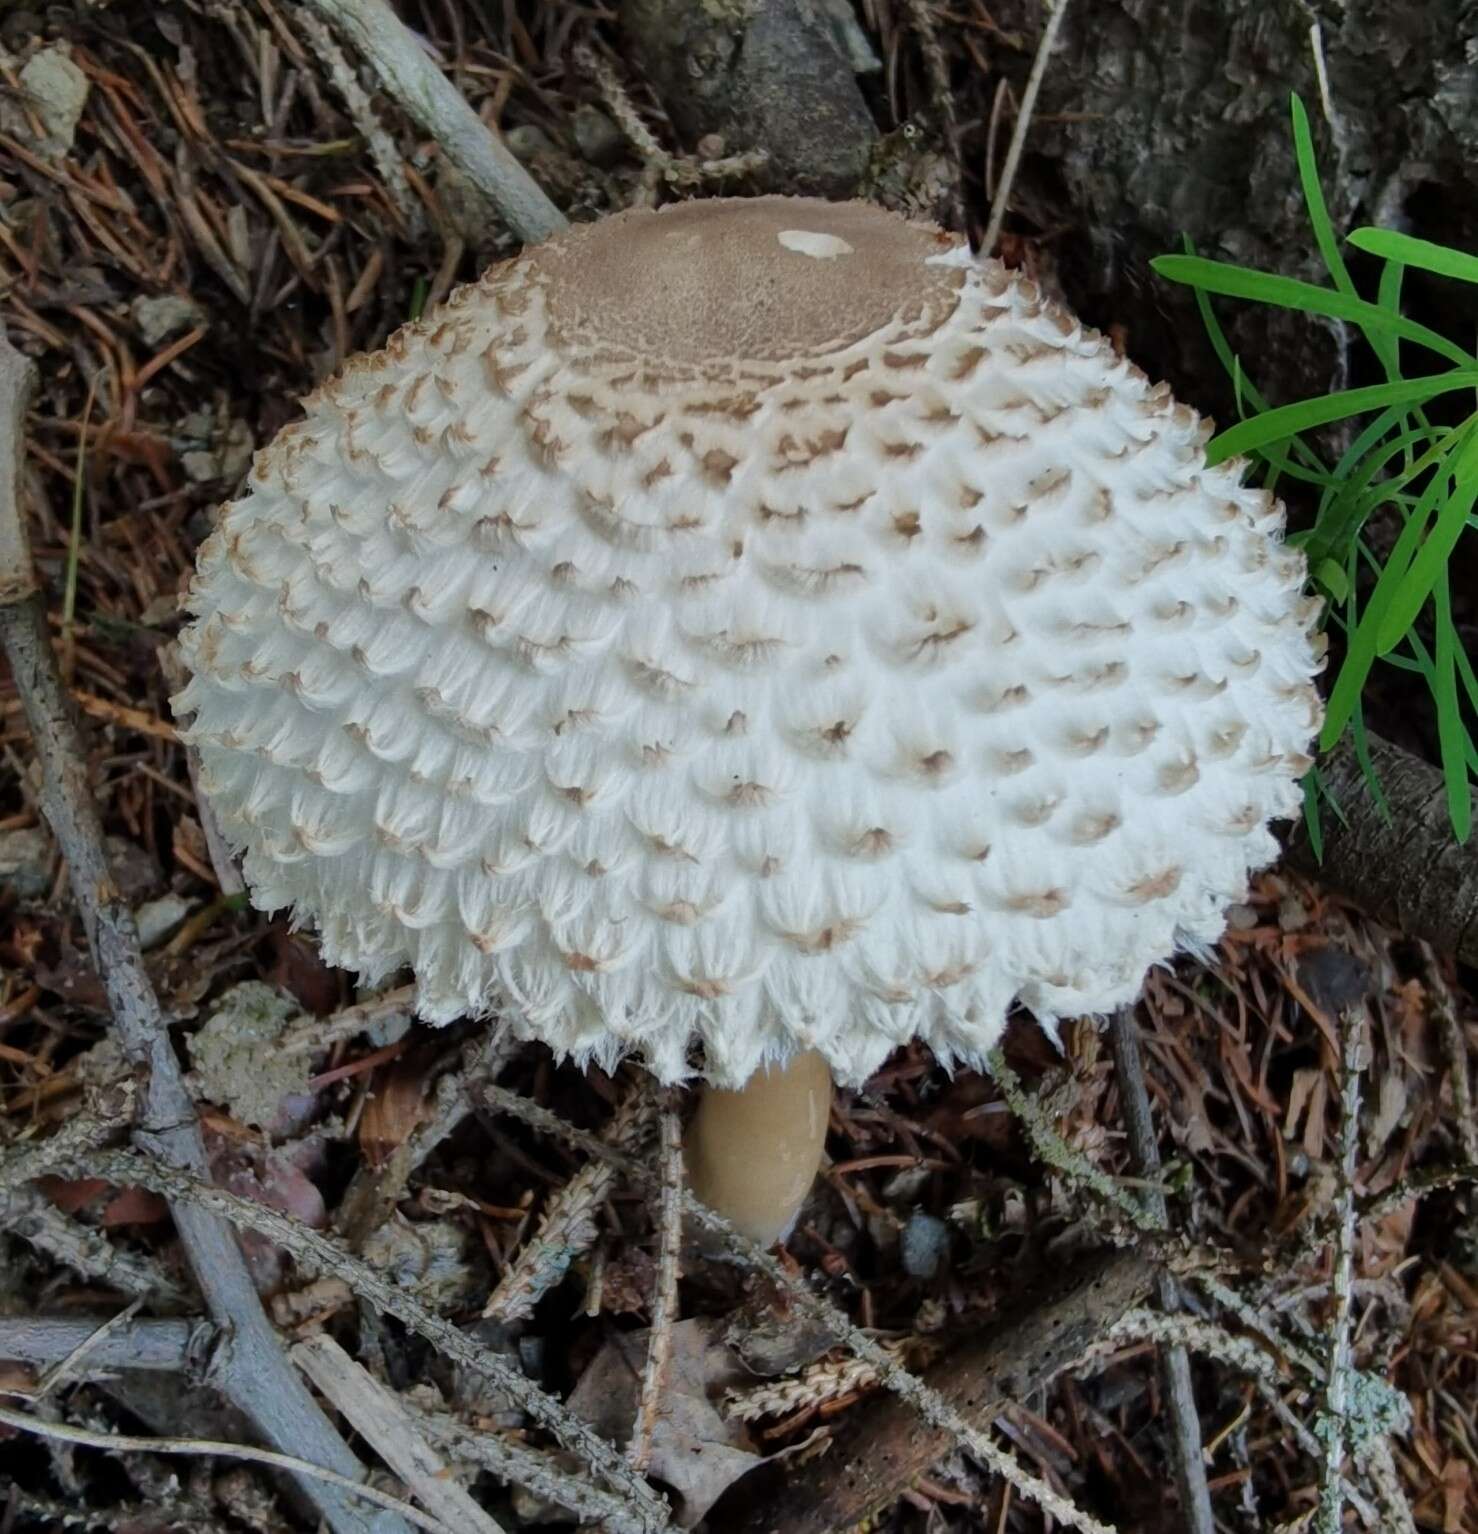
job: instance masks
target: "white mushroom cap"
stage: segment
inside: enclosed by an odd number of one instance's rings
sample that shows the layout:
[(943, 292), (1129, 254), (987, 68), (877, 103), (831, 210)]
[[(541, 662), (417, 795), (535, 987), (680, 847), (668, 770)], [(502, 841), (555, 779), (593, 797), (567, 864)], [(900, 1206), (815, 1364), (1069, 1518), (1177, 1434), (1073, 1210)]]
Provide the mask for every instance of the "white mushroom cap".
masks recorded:
[(1320, 708), (1303, 558), (1281, 546), (1282, 508), (1202, 452), (1210, 428), (1034, 287), (941, 232), (865, 205), (764, 198), (692, 203), (581, 226), (496, 268), (321, 389), (267, 450), (201, 552), (182, 649), (194, 677), (176, 700), (257, 903), (317, 925), (326, 957), (372, 980), (409, 963), (427, 1020), (506, 1009), (515, 1028), (583, 1061), (639, 1053), (663, 1081), (692, 1071), (733, 1086), (765, 1061), (815, 1047), (845, 1084), (861, 1082), (897, 1044), (919, 1036), (943, 1059), (980, 1060), (1017, 998), (1046, 1022), (1128, 1003), (1151, 965), (1220, 936), (1226, 907), (1277, 851), (1268, 822), (1295, 813)]

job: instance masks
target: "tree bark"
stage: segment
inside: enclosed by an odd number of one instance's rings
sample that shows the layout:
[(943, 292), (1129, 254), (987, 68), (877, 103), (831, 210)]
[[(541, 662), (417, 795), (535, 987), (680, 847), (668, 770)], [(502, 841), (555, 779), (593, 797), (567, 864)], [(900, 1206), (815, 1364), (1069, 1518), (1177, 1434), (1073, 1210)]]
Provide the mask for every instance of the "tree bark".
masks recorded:
[[(1072, 233), (1052, 242), (1070, 301), (1095, 325), (1125, 325), (1131, 355), (1193, 403), (1235, 420), (1231, 386), (1211, 351), (1189, 292), (1152, 276), (1146, 264), (1156, 254), (1178, 251), (1186, 234), (1204, 255), (1318, 280), (1323, 271), (1298, 188), (1290, 130), (1289, 92), (1299, 92), (1311, 117), (1326, 197), (1336, 230), (1372, 221), (1471, 250), (1478, 241), (1478, 0), (1081, 0), (1073, 0), (1039, 98), (1018, 200), (1044, 225), (1065, 224)], [(1346, 363), (1330, 328), (1252, 304), (1222, 303), (1218, 309), (1249, 376), (1282, 401), (1329, 388)], [(1407, 298), (1418, 311), (1440, 301), (1451, 324), (1454, 305), (1474, 305), (1473, 293), (1408, 274)], [(994, 21), (1034, 42), (1041, 25), (1041, 0), (1003, 0), (991, 7)], [(961, 112), (984, 120), (996, 82), (970, 79)], [(1030, 57), (996, 50), (993, 61), (1023, 81)], [(1325, 116), (1312, 29), (1316, 21), (1332, 110)]]
[(1353, 750), (1347, 741), (1320, 759), (1319, 772), (1344, 816), (1343, 822), (1327, 805), (1322, 807), (1323, 860), (1316, 857), (1302, 825), (1291, 840), (1288, 854), (1293, 864), (1399, 931), (1478, 966), (1478, 858), (1472, 844), (1459, 845), (1452, 831), (1442, 775), (1435, 767), (1375, 735), (1369, 735), (1370, 755), (1390, 810), (1386, 818), (1367, 786)]
[(622, 0), (621, 22), (641, 66), (688, 149), (704, 134), (720, 134), (727, 155), (763, 149), (769, 157), (762, 181), (776, 191), (839, 198), (854, 195), (877, 132), (827, 7), (816, 0)]

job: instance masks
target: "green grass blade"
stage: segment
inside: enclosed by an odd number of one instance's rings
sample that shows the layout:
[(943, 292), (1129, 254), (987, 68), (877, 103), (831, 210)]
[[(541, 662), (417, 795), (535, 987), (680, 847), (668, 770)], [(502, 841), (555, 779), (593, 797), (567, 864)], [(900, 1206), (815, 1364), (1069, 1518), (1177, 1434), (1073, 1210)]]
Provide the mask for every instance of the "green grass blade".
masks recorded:
[(1472, 800), (1469, 786), (1468, 759), (1474, 747), (1461, 718), (1457, 691), (1454, 650), (1459, 644), (1452, 620), (1449, 584), (1444, 567), (1434, 587), (1436, 619), (1435, 664), (1432, 692), (1437, 715), (1439, 746), (1450, 819), (1458, 842), (1466, 843), (1471, 832)]
[(1348, 237), (1349, 243), (1361, 250), (1389, 261), (1471, 283), (1478, 283), (1478, 258), (1443, 245), (1409, 236), (1392, 230), (1375, 227), (1366, 227), (1353, 231)]
[(1363, 611), (1358, 614), (1353, 593), (1349, 604), (1347, 653), (1330, 693), (1319, 747), (1326, 751), (1334, 745), (1357, 710), (1365, 682), (1379, 652), (1378, 638), (1395, 593), (1414, 559), (1431, 513), (1444, 489), (1448, 475), (1435, 474), (1399, 535)]
[(1291, 99), (1294, 147), (1300, 181), (1309, 217), (1321, 255), (1337, 288), (1350, 296), (1356, 296), (1356, 290), (1339, 250), (1338, 239), (1329, 217), (1320, 182), (1308, 116), (1300, 97), (1294, 92)]
[(1324, 840), (1319, 810), (1319, 803), (1322, 796), (1322, 785), (1316, 766), (1305, 775), (1302, 783), (1304, 819), (1306, 834), (1316, 862), (1322, 865)]
[(1478, 678), (1464, 647), (1460, 643), (1456, 648), (1455, 658), (1458, 672), (1468, 699), (1469, 707), (1478, 715)]
[[(1432, 532), (1425, 538), (1399, 584), (1379, 629), (1378, 648), (1382, 655), (1396, 646), (1412, 625), (1444, 572), (1478, 498), (1478, 432), (1470, 432), (1449, 473), (1454, 487), (1439, 512)], [(1439, 475), (1439, 482), (1450, 476)]]
[[(1313, 536), (1306, 543), (1310, 560), (1339, 557), (1351, 538), (1357, 535), (1372, 512), (1382, 504), (1403, 502), (1402, 489), (1411, 479), (1446, 456), (1457, 433), (1419, 427), (1390, 438), (1387, 434), (1397, 421), (1405, 418), (1400, 411), (1385, 411), (1372, 425), (1385, 424), (1381, 439), (1361, 462), (1351, 462), (1351, 453), (1346, 453), (1330, 478), (1340, 487), (1318, 512)], [(1431, 455), (1409, 460), (1402, 472), (1378, 479), (1391, 459), (1435, 440), (1437, 445)], [(1373, 435), (1368, 429), (1357, 441), (1357, 447)]]
[[(1388, 312), (1395, 314), (1400, 312), (1401, 297), (1405, 268), (1401, 263), (1388, 261), (1383, 266), (1379, 280), (1377, 302), (1380, 307)], [(1383, 344), (1379, 349), (1380, 358), (1389, 378), (1394, 379), (1400, 377), (1400, 338), (1396, 336), (1383, 337)]]
[(1377, 384), (1338, 392), (1278, 408), (1239, 423), (1213, 439), (1207, 449), (1208, 462), (1212, 465), (1280, 441), (1297, 433), (1371, 410), (1428, 400), (1458, 389), (1478, 387), (1478, 369), (1470, 367), (1397, 383)]
[(1475, 357), (1428, 327), (1400, 317), (1355, 296), (1296, 279), (1197, 257), (1168, 255), (1153, 258), (1150, 265), (1162, 277), (1224, 296), (1249, 299), (1305, 313), (1315, 313), (1351, 321), (1369, 333), (1399, 335), (1439, 354), (1459, 367), (1472, 367)]

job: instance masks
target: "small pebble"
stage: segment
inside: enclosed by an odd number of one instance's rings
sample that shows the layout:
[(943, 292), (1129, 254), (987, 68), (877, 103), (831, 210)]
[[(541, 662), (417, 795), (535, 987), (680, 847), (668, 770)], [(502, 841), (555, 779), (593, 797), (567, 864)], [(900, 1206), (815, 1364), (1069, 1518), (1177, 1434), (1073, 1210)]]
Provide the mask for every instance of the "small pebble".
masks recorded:
[(156, 946), (172, 935), (193, 908), (193, 902), (174, 894), (169, 894), (139, 906), (136, 912), (136, 921), (141, 947), (146, 951)]
[(42, 898), (48, 893), (51, 882), (51, 842), (47, 833), (38, 827), (8, 831), (0, 835), (0, 886), (12, 890), (18, 899), (27, 900)]
[(916, 1210), (905, 1224), (901, 1238), (901, 1256), (904, 1269), (912, 1278), (927, 1279), (934, 1277), (947, 1255), (950, 1241), (948, 1227), (942, 1219)]
[(577, 107), (573, 118), (572, 131), (577, 146), (583, 158), (592, 165), (605, 167), (620, 159), (626, 148), (624, 136), (612, 120), (598, 108), (588, 103)]

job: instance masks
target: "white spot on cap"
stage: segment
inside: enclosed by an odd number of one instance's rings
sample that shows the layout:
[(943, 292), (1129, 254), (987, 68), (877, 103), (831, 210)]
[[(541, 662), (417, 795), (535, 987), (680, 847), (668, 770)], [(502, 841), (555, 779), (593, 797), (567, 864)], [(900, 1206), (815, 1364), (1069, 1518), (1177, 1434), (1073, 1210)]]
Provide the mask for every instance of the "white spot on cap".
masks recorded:
[(804, 230), (783, 230), (776, 236), (783, 247), (794, 252), (820, 259), (829, 259), (854, 253), (854, 247), (845, 240), (837, 236), (821, 232)]

